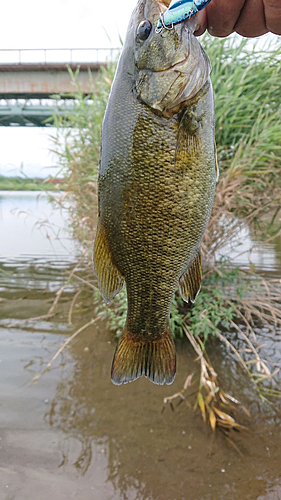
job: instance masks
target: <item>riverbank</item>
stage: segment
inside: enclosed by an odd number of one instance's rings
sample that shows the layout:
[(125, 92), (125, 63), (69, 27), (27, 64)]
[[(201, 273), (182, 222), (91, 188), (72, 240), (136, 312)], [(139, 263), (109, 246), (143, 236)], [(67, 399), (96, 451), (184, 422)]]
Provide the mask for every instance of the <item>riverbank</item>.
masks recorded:
[(38, 178), (16, 177), (8, 177), (0, 176), (0, 191), (61, 191), (66, 189), (65, 181), (63, 179), (53, 178), (48, 178), (44, 179)]

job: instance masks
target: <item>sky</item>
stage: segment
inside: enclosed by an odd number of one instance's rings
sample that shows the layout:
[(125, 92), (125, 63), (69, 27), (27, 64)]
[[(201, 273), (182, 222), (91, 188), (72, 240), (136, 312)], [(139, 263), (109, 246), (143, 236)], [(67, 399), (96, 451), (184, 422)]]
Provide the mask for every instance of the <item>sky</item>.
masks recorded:
[[(56, 48), (111, 48), (120, 46), (120, 38), (124, 40), (127, 27), (131, 13), (137, 0), (122, 0), (122, 9), (118, 0), (49, 0), (45, 3), (34, 0), (13, 0), (1, 3), (0, 57), (1, 61), (1, 49), (10, 49), (29, 48), (33, 49)], [(49, 171), (44, 167), (56, 165), (56, 157), (49, 152), (51, 145), (49, 137), (52, 129), (17, 127), (0, 127), (0, 175), (17, 175), (21, 167), (26, 175), (33, 176), (38, 172), (39, 177), (55, 173), (54, 167)]]
[[(13, 0), (1, 3), (0, 57), (1, 61), (1, 49), (48, 48), (105, 48), (120, 47), (120, 38), (124, 39), (128, 22), (136, 0), (122, 0), (122, 12), (120, 8), (120, 3), (115, 0), (50, 0), (46, 3), (35, 0)], [(53, 130), (49, 129), (30, 127), (0, 127), (0, 175), (16, 175), (22, 170), (28, 176), (38, 175), (42, 177), (56, 173), (55, 169), (48, 170), (48, 166), (55, 167), (57, 158), (49, 152), (51, 145), (49, 137)], [(3, 22), (6, 18), (7, 22)]]
[[(119, 2), (115, 0), (48, 0), (48, 2), (40, 2), (36, 0), (12, 0), (8, 2), (2, 2), (1, 9), (1, 17), (0, 48), (68, 48), (109, 47), (120, 46), (119, 34), (124, 37), (131, 12), (137, 0), (123, 0)], [(5, 18), (10, 22), (4, 22)], [(122, 10), (119, 8), (122, 3)]]

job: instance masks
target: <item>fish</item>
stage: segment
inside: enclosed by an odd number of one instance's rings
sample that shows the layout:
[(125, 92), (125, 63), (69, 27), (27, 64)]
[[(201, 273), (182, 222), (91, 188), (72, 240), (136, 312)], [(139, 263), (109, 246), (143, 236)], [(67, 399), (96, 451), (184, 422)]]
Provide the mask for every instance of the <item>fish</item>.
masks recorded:
[(125, 326), (115, 351), (111, 372), (111, 381), (117, 385), (133, 381), (142, 376), (159, 385), (172, 384), (176, 373), (176, 354), (170, 326), (170, 308), (176, 288), (187, 303), (193, 303), (201, 287), (202, 272), (200, 246), (211, 213), (217, 176), (217, 169), (214, 136), (214, 108), (209, 59), (193, 33), (196, 26), (195, 17), (160, 33), (155, 32), (161, 9), (157, 0), (139, 0), (132, 14), (112, 85), (102, 125), (98, 186), (98, 211), (97, 228), (94, 246), (94, 265), (99, 289), (104, 300), (108, 305), (126, 284), (128, 306)]
[(205, 7), (212, 0), (172, 0), (168, 8), (165, 12), (160, 14), (160, 18), (157, 25), (156, 32), (160, 32), (163, 28), (168, 28), (189, 18)]

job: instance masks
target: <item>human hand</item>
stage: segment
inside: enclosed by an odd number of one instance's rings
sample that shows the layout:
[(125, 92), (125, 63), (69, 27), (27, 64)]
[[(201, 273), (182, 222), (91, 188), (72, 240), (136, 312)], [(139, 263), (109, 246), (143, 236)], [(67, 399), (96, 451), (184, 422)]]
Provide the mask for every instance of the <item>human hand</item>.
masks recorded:
[(225, 37), (234, 31), (245, 37), (255, 37), (270, 32), (281, 35), (281, 0), (212, 0), (210, 4), (205, 7), (197, 16), (198, 21), (197, 28), (194, 35), (201, 35), (207, 29), (212, 36)]

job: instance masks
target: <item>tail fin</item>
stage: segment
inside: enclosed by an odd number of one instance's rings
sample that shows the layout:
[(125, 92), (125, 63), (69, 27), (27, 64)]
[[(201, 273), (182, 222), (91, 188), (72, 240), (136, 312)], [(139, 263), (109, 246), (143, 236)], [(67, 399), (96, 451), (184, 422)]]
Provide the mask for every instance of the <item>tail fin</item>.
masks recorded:
[(170, 330), (156, 338), (148, 335), (144, 338), (131, 333), (125, 328), (117, 346), (112, 364), (111, 379), (114, 384), (119, 385), (123, 383), (131, 382), (142, 376), (148, 377), (153, 383), (161, 385), (165, 384), (171, 385), (175, 377), (176, 369), (176, 357), (174, 344)]

